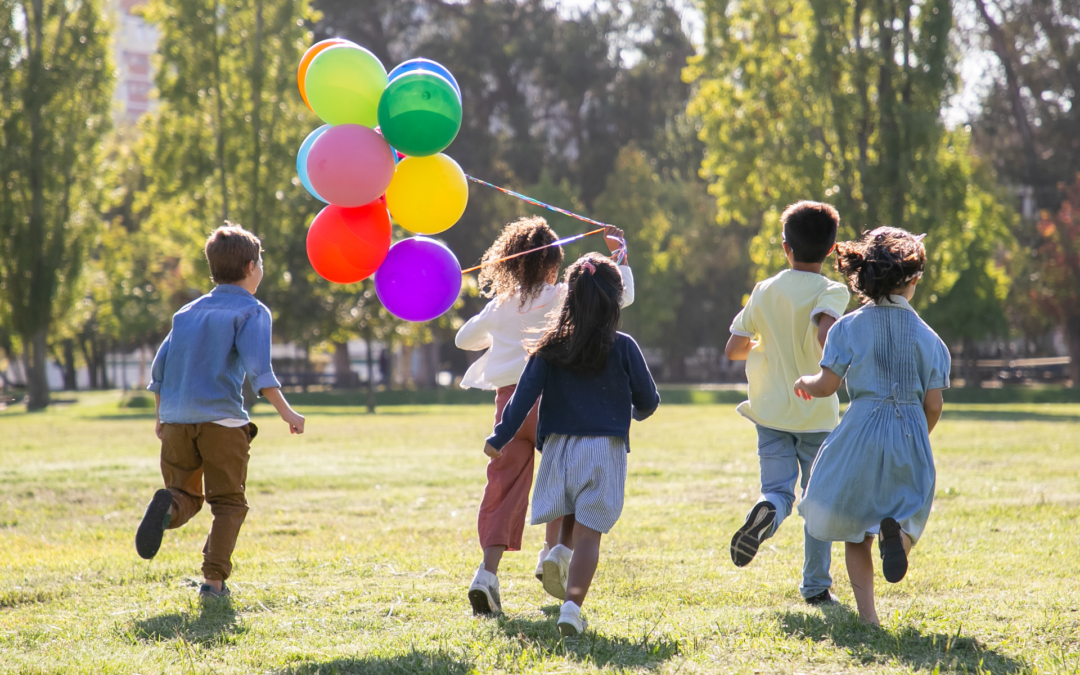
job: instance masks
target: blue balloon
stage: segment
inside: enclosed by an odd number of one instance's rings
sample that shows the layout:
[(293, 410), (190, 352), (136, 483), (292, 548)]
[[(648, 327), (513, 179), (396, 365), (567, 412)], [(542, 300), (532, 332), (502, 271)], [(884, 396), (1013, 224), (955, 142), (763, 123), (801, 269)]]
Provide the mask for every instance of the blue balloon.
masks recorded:
[(326, 124), (316, 129), (309, 134), (300, 147), (297, 157), (297, 174), (302, 184), (311, 195), (322, 202), (329, 204), (329, 201), (319, 195), (313, 187), (308, 176), (307, 163), (309, 151), (316, 140), (325, 132), (331, 128), (331, 124)]
[(425, 58), (414, 58), (400, 64), (391, 71), (388, 76), (388, 82), (392, 82), (396, 78), (408, 72), (419, 70), (425, 70), (439, 75), (445, 78), (449, 82), (456, 92), (460, 101), (462, 96), (460, 87), (455, 79), (448, 69), (436, 62)]

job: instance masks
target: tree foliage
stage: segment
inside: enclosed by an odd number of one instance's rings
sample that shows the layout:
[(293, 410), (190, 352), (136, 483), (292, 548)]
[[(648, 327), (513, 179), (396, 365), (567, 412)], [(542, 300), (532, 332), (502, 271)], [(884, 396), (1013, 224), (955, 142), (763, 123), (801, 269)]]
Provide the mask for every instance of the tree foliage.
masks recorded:
[(112, 79), (108, 48), (108, 29), (99, 0), (0, 1), (0, 104), (0, 294), (6, 307), (2, 315), (21, 339), (29, 386), (29, 409), (47, 406), (46, 353), (50, 326), (72, 306), (88, 238), (96, 227), (93, 215), (96, 189), (93, 173), (98, 142), (107, 128)]

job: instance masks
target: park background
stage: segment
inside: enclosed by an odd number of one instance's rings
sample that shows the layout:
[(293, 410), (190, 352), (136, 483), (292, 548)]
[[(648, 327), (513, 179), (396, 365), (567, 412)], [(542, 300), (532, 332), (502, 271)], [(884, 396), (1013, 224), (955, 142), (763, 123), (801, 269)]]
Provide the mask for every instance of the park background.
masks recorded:
[[(625, 228), (639, 289), (623, 324), (641, 343), (659, 381), (684, 384), (741, 382), (744, 374), (722, 354), (728, 326), (754, 283), (781, 268), (778, 213), (797, 199), (826, 200), (840, 209), (843, 239), (882, 223), (927, 233), (930, 262), (914, 305), (954, 352), (954, 382), (958, 387), (1075, 386), (1080, 379), (1080, 204), (1080, 113), (1073, 104), (1080, 85), (1080, 11), (1070, 2), (960, 0), (754, 1), (627, 0), (618, 2), (349, 0), (0, 1), (0, 323), (0, 383), (9, 402), (25, 399), (30, 410), (47, 406), (51, 389), (142, 388), (173, 311), (212, 287), (201, 249), (206, 234), (227, 218), (259, 234), (266, 250), (266, 278), (258, 294), (274, 313), (275, 365), (286, 385), (308, 389), (451, 390), (473, 356), (453, 348), (453, 331), (483, 305), (472, 274), (453, 312), (429, 324), (404, 324), (381, 309), (370, 281), (343, 287), (319, 279), (305, 257), (305, 230), (322, 204), (306, 194), (295, 174), (294, 157), (306, 133), (320, 124), (296, 92), (296, 65), (307, 46), (325, 37), (344, 36), (372, 50), (388, 66), (419, 55), (443, 62), (462, 84), (464, 127), (448, 151), (469, 174)], [(465, 266), (474, 263), (506, 222), (537, 209), (475, 184), (464, 218), (442, 236)], [(581, 232), (580, 222), (544, 212), (562, 236)], [(572, 246), (570, 257), (599, 242)]]

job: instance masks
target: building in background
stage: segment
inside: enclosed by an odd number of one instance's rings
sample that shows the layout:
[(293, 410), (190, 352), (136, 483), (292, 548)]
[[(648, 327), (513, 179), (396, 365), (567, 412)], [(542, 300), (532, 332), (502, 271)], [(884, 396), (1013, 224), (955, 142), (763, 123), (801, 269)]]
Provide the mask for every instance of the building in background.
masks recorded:
[(132, 13), (138, 7), (145, 4), (147, 0), (111, 0), (111, 6), (115, 13), (114, 56), (117, 72), (114, 98), (116, 121), (133, 123), (154, 107), (149, 93), (153, 87), (152, 56), (156, 51), (158, 36), (156, 29), (148, 24), (142, 17)]

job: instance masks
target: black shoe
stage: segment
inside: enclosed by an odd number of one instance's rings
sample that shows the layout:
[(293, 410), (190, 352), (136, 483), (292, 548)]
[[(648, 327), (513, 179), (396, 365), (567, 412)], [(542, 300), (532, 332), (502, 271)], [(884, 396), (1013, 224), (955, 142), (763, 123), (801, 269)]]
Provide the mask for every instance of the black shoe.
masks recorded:
[(805, 602), (809, 605), (815, 606), (839, 604), (839, 599), (829, 591), (831, 590), (826, 589), (820, 593), (810, 597), (805, 598)]
[(881, 520), (880, 529), (879, 550), (882, 560), (882, 569), (885, 579), (891, 583), (896, 583), (902, 580), (906, 574), (908, 566), (907, 554), (904, 549), (900, 526), (892, 517)]
[(166, 489), (160, 489), (155, 494), (147, 508), (141, 523), (136, 533), (135, 542), (138, 555), (144, 559), (150, 560), (154, 557), (160, 548), (164, 532), (171, 520), (172, 494)]
[(732, 560), (737, 567), (743, 567), (747, 565), (754, 559), (765, 534), (774, 523), (777, 509), (767, 501), (761, 501), (756, 504), (748, 515), (743, 526), (733, 535), (730, 546), (730, 552)]

